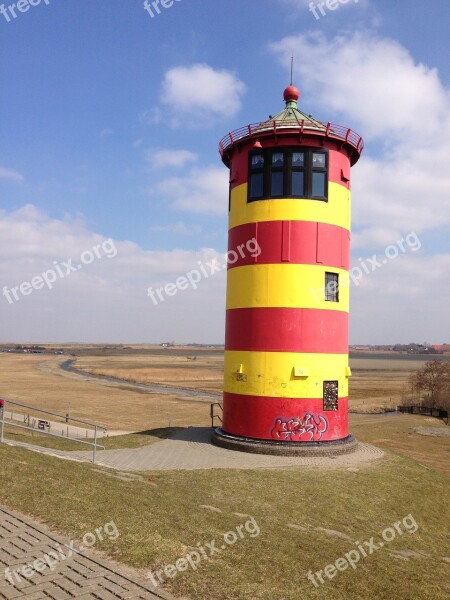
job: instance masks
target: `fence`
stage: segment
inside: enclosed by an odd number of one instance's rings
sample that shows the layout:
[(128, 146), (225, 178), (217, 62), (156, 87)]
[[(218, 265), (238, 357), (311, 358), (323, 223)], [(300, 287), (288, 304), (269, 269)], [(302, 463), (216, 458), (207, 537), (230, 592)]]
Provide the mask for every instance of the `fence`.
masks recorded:
[[(107, 431), (107, 428), (101, 425), (85, 421), (57, 413), (9, 400), (0, 399), (0, 443), (5, 442), (5, 425), (22, 430), (30, 431), (51, 437), (67, 440), (81, 444), (92, 446), (93, 456), (92, 461), (95, 465), (97, 449), (105, 449), (105, 447), (98, 444), (97, 441), (99, 431)], [(53, 424), (58, 426), (65, 423), (67, 427), (67, 436), (53, 433), (50, 432), (50, 422), (39, 418), (34, 419), (38, 424), (38, 428), (27, 426), (13, 422), (14, 414), (11, 409), (11, 416), (9, 421), (6, 421), (6, 417), (7, 407), (18, 407), (34, 413), (49, 415), (60, 419), (61, 421)], [(91, 429), (93, 436), (93, 442), (82, 440), (69, 436), (69, 422), (81, 424)], [(24, 423), (28, 421), (28, 425), (30, 424), (30, 414), (26, 415), (20, 413), (24, 418)]]
[(413, 414), (423, 415), (435, 417), (441, 419), (446, 420), (448, 425), (448, 411), (440, 409), (422, 406), (414, 405), (408, 406), (398, 406), (397, 409), (399, 412)]

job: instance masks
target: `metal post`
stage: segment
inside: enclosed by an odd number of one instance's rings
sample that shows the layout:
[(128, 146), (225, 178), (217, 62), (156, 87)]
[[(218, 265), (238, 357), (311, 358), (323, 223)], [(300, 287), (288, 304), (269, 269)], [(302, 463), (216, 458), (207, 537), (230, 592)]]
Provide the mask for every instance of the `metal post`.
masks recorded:
[(97, 436), (97, 425), (95, 425), (94, 432), (94, 437), (93, 456), (93, 464), (95, 464), (96, 458), (96, 454)]
[(6, 402), (4, 399), (3, 402), (1, 412), (0, 434), (0, 443), (3, 443), (4, 439), (4, 428), (5, 408)]

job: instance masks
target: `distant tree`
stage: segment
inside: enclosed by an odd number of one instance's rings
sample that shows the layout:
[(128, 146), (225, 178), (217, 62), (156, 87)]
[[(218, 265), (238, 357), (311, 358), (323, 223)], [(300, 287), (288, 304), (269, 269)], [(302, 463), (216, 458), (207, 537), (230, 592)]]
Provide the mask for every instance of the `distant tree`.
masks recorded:
[(411, 376), (411, 384), (412, 392), (417, 394), (419, 398), (424, 394), (428, 406), (432, 408), (437, 406), (442, 407), (442, 405), (447, 403), (450, 393), (450, 361), (433, 360), (425, 363), (424, 367)]

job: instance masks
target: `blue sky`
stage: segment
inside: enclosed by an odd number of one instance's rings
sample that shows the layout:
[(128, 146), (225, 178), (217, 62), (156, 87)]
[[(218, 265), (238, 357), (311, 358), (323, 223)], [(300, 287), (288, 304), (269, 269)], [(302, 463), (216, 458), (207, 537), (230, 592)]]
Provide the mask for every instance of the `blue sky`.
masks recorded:
[(151, 19), (141, 0), (49, 0), (8, 20), (0, 13), (0, 251), (0, 284), (11, 289), (56, 266), (111, 238), (118, 254), (99, 258), (51, 285), (14, 298), (0, 297), (0, 340), (9, 341), (156, 342), (166, 340), (222, 343), (225, 300), (225, 278), (222, 272), (199, 282), (197, 289), (180, 290), (155, 306), (147, 296), (147, 288), (162, 286), (226, 251), (228, 170), (220, 162), (216, 144), (228, 131), (266, 118), (283, 108), (282, 91), (289, 82), (290, 54), (295, 54), (294, 82), (301, 90), (300, 108), (318, 118), (352, 127), (366, 139), (362, 160), (353, 168), (353, 265), (360, 265), (375, 254), (384, 258), (388, 246), (397, 246), (399, 255), (352, 285), (351, 343), (389, 343), (416, 340), (437, 343), (450, 340), (449, 278), (450, 171), (446, 160), (450, 147), (448, 37), (450, 6), (445, 0), (422, 1), (350, 0), (316, 18), (305, 0), (178, 0)]

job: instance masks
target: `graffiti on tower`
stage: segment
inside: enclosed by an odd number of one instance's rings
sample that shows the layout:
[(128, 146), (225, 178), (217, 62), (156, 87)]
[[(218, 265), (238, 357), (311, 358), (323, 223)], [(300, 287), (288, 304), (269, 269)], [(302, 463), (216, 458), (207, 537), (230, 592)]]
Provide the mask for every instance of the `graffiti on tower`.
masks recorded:
[(273, 440), (298, 442), (299, 441), (320, 441), (323, 434), (328, 430), (328, 420), (322, 415), (315, 416), (310, 413), (306, 413), (303, 417), (294, 418), (287, 420), (277, 418), (271, 431), (271, 436)]

